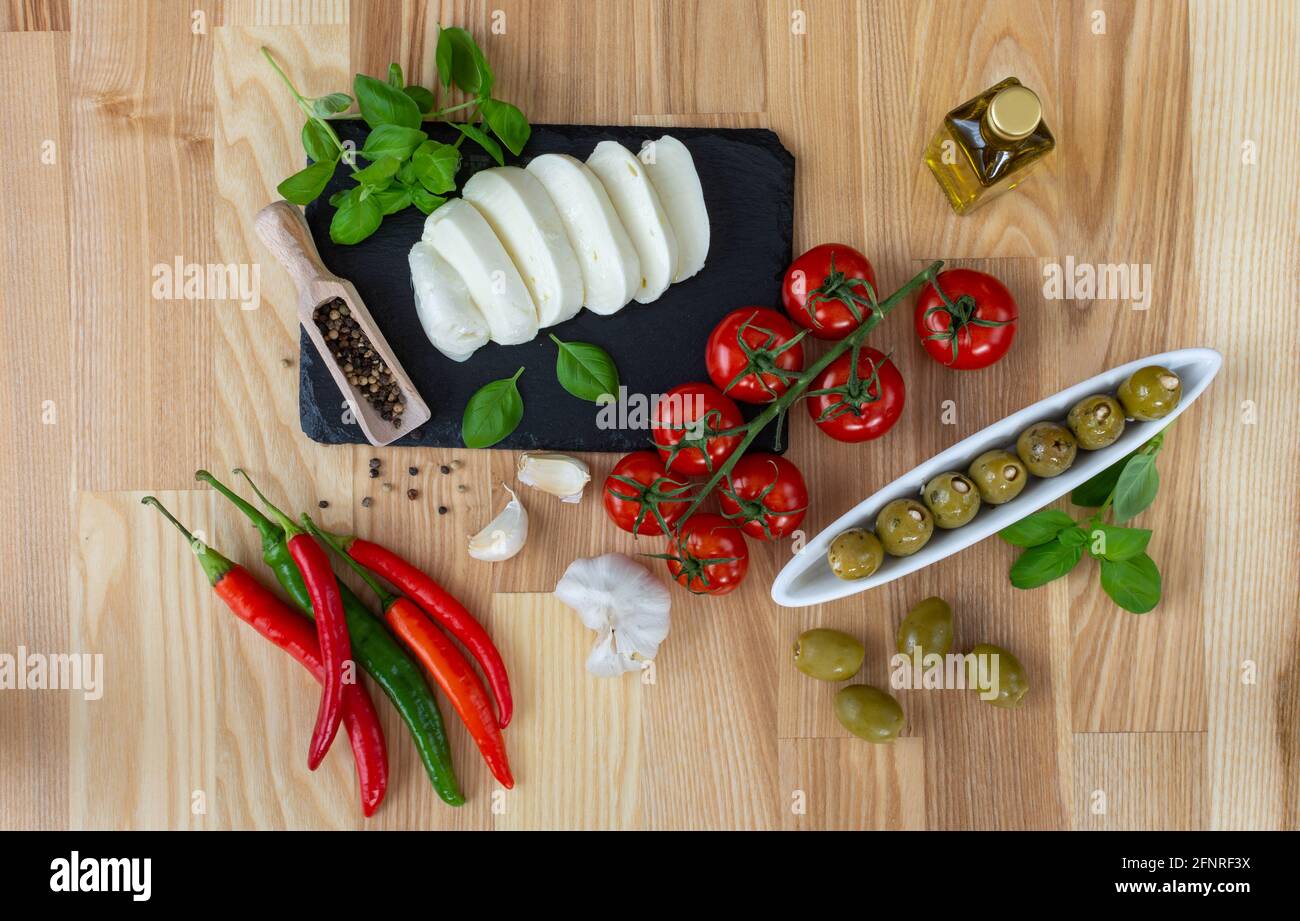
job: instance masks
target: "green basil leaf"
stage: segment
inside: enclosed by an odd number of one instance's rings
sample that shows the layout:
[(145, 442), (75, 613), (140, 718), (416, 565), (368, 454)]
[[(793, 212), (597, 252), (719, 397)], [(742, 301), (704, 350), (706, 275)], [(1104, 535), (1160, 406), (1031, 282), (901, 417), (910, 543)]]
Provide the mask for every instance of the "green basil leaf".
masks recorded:
[(1155, 464), (1155, 457), (1147, 454), (1137, 454), (1128, 461), (1120, 475), (1115, 487), (1112, 507), (1116, 523), (1122, 523), (1131, 519), (1148, 507), (1154, 501), (1159, 485), (1159, 476)]
[(387, 216), (402, 210), (412, 204), (411, 189), (400, 187), (391, 187), (375, 193), (374, 199), (379, 205), (383, 215)]
[(446, 199), (431, 193), (421, 186), (415, 185), (408, 188), (412, 203), (426, 216), (445, 203)]
[(352, 105), (352, 97), (344, 93), (332, 93), (312, 100), (312, 109), (314, 114), (323, 117), (340, 113), (345, 111)]
[(326, 159), (313, 164), (283, 180), (277, 187), (278, 193), (285, 199), (296, 204), (305, 205), (314, 200), (321, 194), (334, 173), (335, 163)]
[(1124, 528), (1101, 524), (1093, 528), (1088, 535), (1089, 553), (1096, 558), (1117, 561), (1127, 560), (1145, 552), (1151, 536), (1152, 532), (1146, 529)]
[(395, 89), (403, 89), (405, 82), (403, 78), (402, 68), (396, 61), (389, 64), (387, 84)]
[(316, 162), (333, 162), (338, 160), (341, 152), (330, 136), (328, 130), (317, 121), (310, 118), (303, 126), (301, 136), (302, 144), (309, 158)]
[(400, 165), (396, 178), (404, 184), (409, 186), (418, 182), (413, 162), (408, 159)]
[(355, 244), (371, 235), (381, 224), (383, 217), (382, 210), (375, 197), (366, 197), (360, 193), (346, 199), (335, 213), (330, 226), (330, 237), (334, 242), (347, 245)]
[(1060, 532), (1075, 525), (1075, 521), (1063, 512), (1052, 509), (1045, 509), (1028, 516), (999, 532), (999, 536), (1009, 543), (1024, 547), (1034, 547), (1053, 541)]
[(1010, 573), (1010, 581), (1017, 589), (1028, 589), (1038, 587), (1066, 575), (1082, 558), (1083, 550), (1081, 546), (1068, 546), (1054, 541), (1045, 544), (1031, 547), (1022, 552), (1011, 568)]
[(531, 128), (526, 118), (518, 108), (509, 103), (487, 98), (480, 102), (479, 107), (489, 127), (513, 154), (519, 155), (530, 136)]
[(409, 85), (403, 88), (403, 92), (414, 100), (421, 113), (425, 114), (429, 112), (434, 108), (435, 100), (431, 91), (422, 86), (416, 85)]
[(525, 370), (522, 366), (513, 377), (492, 382), (479, 389), (470, 399), (466, 405), (462, 421), (462, 440), (468, 448), (486, 448), (499, 442), (515, 430), (522, 418), (524, 407), (516, 382)]
[(1144, 552), (1132, 558), (1120, 561), (1102, 560), (1100, 578), (1102, 587), (1110, 598), (1123, 609), (1138, 614), (1149, 612), (1159, 603), (1162, 594), (1161, 575), (1154, 561)]
[(359, 184), (374, 192), (382, 191), (390, 186), (400, 166), (399, 159), (390, 156), (380, 159), (363, 169), (353, 172), (352, 176)]
[(499, 165), (504, 166), (504, 157), (501, 148), (490, 136), (475, 125), (457, 122), (452, 124), (464, 135), (477, 143), (487, 151)]
[(330, 196), (327, 203), (337, 208), (346, 199), (354, 193), (356, 186), (351, 189), (341, 190)]
[(452, 145), (429, 140), (421, 144), (412, 157), (415, 177), (429, 191), (436, 194), (455, 190), (455, 178), (460, 165), (460, 151)]
[(1127, 462), (1135, 455), (1131, 454), (1095, 475), (1074, 489), (1070, 495), (1070, 501), (1075, 505), (1094, 508), (1102, 506), (1111, 494)]
[(1084, 529), (1077, 526), (1064, 529), (1057, 534), (1056, 539), (1058, 542), (1066, 546), (1079, 547), (1083, 546), (1088, 540), (1088, 533)]
[[(492, 72), (481, 50), (470, 33), (460, 27), (446, 27), (440, 33), (438, 55), (442, 54), (443, 42), (447, 41), (451, 56), (449, 71), (451, 80), (462, 90), (469, 94), (487, 96), (491, 93), (494, 80)], [(442, 72), (441, 60), (439, 63), (440, 76)]]
[(435, 58), (439, 81), (445, 89), (450, 87), (452, 76), (452, 67), (454, 56), (454, 49), (449, 29), (440, 29)]
[(367, 160), (376, 161), (386, 157), (396, 158), (399, 162), (407, 159), (427, 137), (424, 131), (397, 125), (382, 125), (371, 131), (359, 153)]
[(375, 128), (385, 124), (392, 124), (418, 129), (421, 124), (421, 115), (418, 107), (413, 99), (400, 90), (365, 74), (356, 74), (354, 81), (354, 90), (362, 117), (370, 127)]
[(562, 387), (571, 394), (583, 400), (598, 402), (606, 395), (617, 395), (619, 386), (618, 372), (612, 357), (603, 349), (593, 344), (584, 342), (565, 342), (550, 334), (550, 338), (558, 347), (556, 375)]

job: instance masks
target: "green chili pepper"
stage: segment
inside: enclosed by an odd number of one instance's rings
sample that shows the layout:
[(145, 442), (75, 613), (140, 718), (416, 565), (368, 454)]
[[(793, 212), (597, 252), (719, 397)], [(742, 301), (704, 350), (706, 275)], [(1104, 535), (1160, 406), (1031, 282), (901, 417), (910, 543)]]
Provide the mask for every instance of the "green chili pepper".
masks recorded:
[[(462, 805), (465, 801), (452, 767), (449, 745), (442, 718), (435, 699), (418, 666), (407, 656), (365, 605), (346, 585), (340, 583), (346, 621), (357, 661), (387, 695), (409, 728), (417, 750), (433, 785), (440, 798), (450, 805)], [(196, 472), (196, 479), (207, 483), (238, 507), (256, 526), (262, 537), (262, 557), (295, 605), (311, 618), (312, 610), (305, 584), (288, 548), (283, 530), (249, 503), (205, 470)]]

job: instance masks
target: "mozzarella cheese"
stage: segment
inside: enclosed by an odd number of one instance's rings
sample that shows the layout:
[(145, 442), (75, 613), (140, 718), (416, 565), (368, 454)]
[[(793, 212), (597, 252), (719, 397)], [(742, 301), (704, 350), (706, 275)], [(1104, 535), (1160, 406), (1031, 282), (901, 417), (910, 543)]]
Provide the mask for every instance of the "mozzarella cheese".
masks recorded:
[(577, 257), (583, 278), (585, 307), (598, 314), (613, 314), (631, 301), (640, 284), (640, 267), (638, 255), (608, 195), (596, 175), (581, 162), (565, 154), (545, 154), (533, 159), (526, 169), (539, 180), (558, 211), (569, 242)]
[(426, 336), (437, 350), (454, 361), (463, 362), (489, 341), (488, 325), (481, 312), (473, 303), (463, 281), (453, 268), (439, 256), (431, 244), (421, 241), (413, 245), (408, 257), (417, 313)]
[(505, 346), (532, 341), (539, 329), (536, 309), (524, 283), (506, 251), (483, 216), (467, 200), (451, 199), (431, 213), (424, 226), (423, 239), (432, 245), (439, 256), (456, 269), (463, 280), (471, 298), (486, 320), (491, 340)]
[(540, 327), (547, 327), (571, 318), (582, 308), (584, 290), (581, 269), (566, 235), (559, 215), (542, 185), (533, 175), (518, 167), (495, 167), (477, 172), (464, 186), (462, 197), (476, 207), (497, 235), (520, 274), (536, 306)]
[(690, 152), (680, 141), (670, 136), (664, 136), (655, 141), (645, 141), (639, 156), (675, 233), (678, 247), (678, 262), (673, 281), (682, 281), (696, 274), (704, 266), (710, 244), (710, 223), (699, 178)]
[(674, 230), (642, 163), (625, 147), (615, 141), (601, 141), (588, 159), (587, 165), (601, 181), (637, 252), (640, 264), (639, 284), (634, 299), (640, 303), (649, 303), (657, 299), (673, 281), (677, 272), (678, 246)]

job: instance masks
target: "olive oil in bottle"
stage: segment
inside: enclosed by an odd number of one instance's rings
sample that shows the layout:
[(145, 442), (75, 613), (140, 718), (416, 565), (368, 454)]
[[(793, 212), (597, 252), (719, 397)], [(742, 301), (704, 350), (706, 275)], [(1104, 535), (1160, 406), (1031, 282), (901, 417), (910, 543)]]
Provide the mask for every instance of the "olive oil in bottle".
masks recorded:
[(1043, 120), (1041, 103), (1037, 95), (1013, 77), (1008, 77), (949, 112), (925, 151), (925, 161), (944, 190), (955, 213), (963, 214), (1004, 192), (1015, 188), (1026, 176), (1055, 146), (1055, 139)]

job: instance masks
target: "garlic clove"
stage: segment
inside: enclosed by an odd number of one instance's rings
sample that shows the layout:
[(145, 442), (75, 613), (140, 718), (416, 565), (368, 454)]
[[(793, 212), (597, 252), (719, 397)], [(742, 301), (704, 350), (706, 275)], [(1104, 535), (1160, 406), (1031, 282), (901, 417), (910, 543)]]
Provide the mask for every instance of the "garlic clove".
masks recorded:
[(518, 554), (525, 544), (528, 531), (528, 516), (526, 510), (512, 489), (502, 483), (506, 491), (510, 493), (511, 499), (498, 515), (486, 526), (469, 540), (468, 552), (472, 558), (483, 561), (494, 562), (507, 560)]
[(518, 478), (521, 483), (558, 497), (566, 503), (578, 503), (581, 499), (586, 485), (591, 479), (590, 469), (586, 463), (574, 457), (557, 453), (525, 453), (518, 460)]

